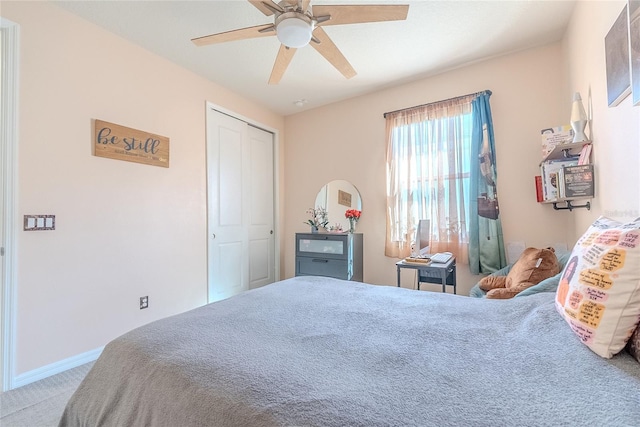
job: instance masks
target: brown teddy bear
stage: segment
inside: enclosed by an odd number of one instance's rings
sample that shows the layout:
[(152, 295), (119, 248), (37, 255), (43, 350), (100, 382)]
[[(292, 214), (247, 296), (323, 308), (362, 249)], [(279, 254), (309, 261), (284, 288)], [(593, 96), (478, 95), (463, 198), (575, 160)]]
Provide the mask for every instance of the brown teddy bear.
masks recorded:
[(488, 276), (483, 278), (479, 283), (479, 288), (487, 292), (486, 297), (496, 299), (506, 299), (511, 298), (520, 292), (539, 283), (543, 280), (553, 276), (559, 273), (560, 269), (559, 263), (553, 248), (540, 249), (531, 247), (526, 249), (517, 261), (512, 267), (507, 276)]

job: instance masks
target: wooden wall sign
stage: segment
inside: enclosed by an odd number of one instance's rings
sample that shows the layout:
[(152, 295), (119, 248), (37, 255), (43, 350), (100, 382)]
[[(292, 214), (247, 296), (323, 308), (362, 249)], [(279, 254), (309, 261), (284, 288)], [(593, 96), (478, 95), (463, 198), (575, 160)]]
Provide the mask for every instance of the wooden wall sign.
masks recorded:
[(95, 156), (103, 157), (152, 165), (164, 167), (169, 167), (169, 138), (95, 119), (94, 128), (94, 138)]
[(352, 196), (350, 193), (340, 190), (338, 190), (338, 204), (343, 205), (349, 207), (351, 207), (351, 202)]

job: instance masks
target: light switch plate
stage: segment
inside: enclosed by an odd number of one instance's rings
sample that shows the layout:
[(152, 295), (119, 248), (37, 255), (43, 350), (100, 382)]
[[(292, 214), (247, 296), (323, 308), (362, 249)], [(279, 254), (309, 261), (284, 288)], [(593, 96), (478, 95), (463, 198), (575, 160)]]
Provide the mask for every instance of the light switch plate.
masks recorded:
[(24, 215), (24, 231), (34, 231), (55, 230), (55, 215)]

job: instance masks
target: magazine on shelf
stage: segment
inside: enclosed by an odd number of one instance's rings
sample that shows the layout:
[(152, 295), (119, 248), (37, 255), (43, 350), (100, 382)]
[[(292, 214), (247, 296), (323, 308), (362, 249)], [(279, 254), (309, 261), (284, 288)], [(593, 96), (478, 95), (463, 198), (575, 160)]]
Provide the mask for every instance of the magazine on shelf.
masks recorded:
[(544, 201), (543, 188), (542, 180), (542, 176), (538, 175), (535, 178), (536, 198), (537, 202), (541, 202)]
[(544, 200), (552, 200), (561, 197), (558, 190), (558, 184), (559, 180), (558, 173), (564, 167), (578, 165), (578, 158), (572, 158), (570, 159), (560, 159), (543, 162), (541, 169), (542, 173), (542, 180)]
[(562, 126), (558, 126), (541, 130), (542, 154), (542, 158), (544, 158), (559, 144), (571, 143), (573, 140), (574, 133), (570, 125), (564, 125)]
[(563, 167), (561, 179), (562, 197), (566, 198), (589, 197), (594, 197), (594, 170), (592, 164), (587, 164), (585, 165), (568, 166), (564, 168)]
[(583, 165), (590, 164), (590, 156), (592, 148), (592, 146), (590, 143), (584, 145), (580, 153), (578, 163), (579, 165)]

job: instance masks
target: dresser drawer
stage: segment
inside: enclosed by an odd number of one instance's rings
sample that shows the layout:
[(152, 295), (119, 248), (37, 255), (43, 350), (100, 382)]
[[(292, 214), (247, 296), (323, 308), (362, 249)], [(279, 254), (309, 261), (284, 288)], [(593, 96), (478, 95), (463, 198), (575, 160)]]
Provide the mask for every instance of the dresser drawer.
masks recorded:
[(296, 256), (309, 257), (316, 257), (326, 259), (345, 260), (349, 259), (349, 244), (353, 235), (343, 235), (320, 233), (316, 234), (314, 233), (310, 234), (298, 233), (296, 239)]
[(304, 257), (299, 257), (296, 261), (296, 275), (304, 275), (323, 276), (336, 278), (350, 280), (352, 275), (348, 268), (348, 262), (344, 260), (339, 260), (322, 258)]

